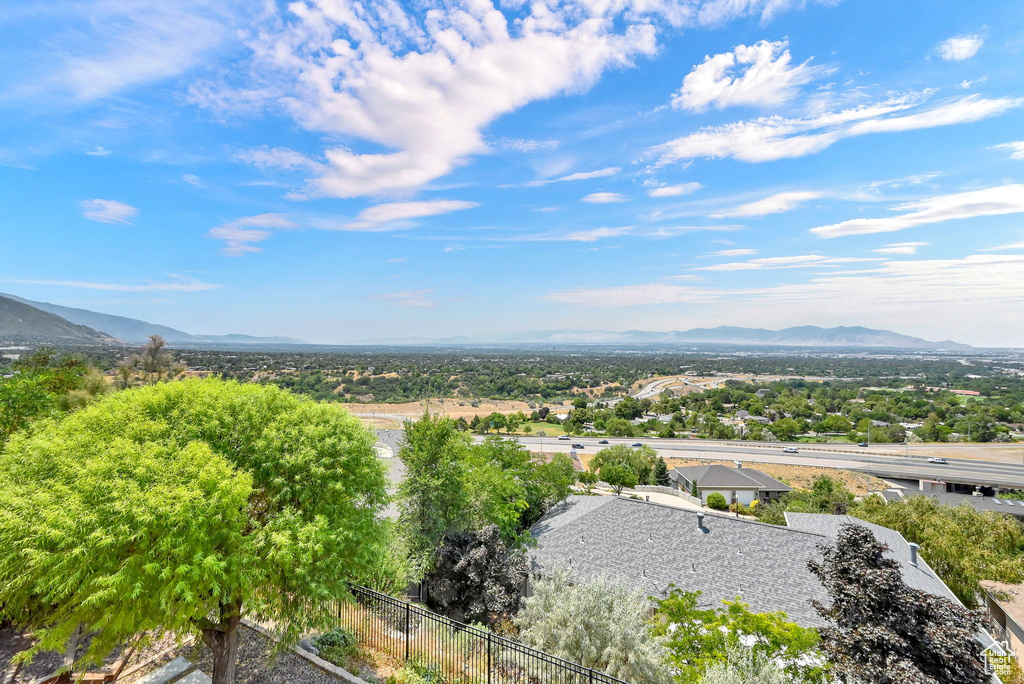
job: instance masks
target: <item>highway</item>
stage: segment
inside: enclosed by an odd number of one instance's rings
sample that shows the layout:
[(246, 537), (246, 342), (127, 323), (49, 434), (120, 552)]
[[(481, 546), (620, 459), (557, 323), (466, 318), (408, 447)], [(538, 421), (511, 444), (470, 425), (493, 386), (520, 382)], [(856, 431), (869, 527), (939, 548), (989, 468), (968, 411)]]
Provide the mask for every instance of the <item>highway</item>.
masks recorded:
[[(924, 455), (892, 455), (866, 448), (849, 447), (837, 448), (830, 445), (725, 442), (712, 440), (608, 438), (609, 445), (642, 442), (658, 451), (659, 455), (666, 458), (697, 458), (812, 466), (844, 469), (867, 473), (881, 477), (908, 479), (931, 479), (963, 484), (996, 486), (1024, 490), (1024, 465), (1019, 465), (971, 459), (949, 459), (947, 464), (931, 464)], [(570, 440), (559, 440), (553, 437), (519, 436), (518, 441), (533, 450), (569, 452), (572, 444), (583, 444), (583, 453), (594, 453), (608, 445), (598, 444), (601, 438), (574, 437)], [(798, 454), (782, 452), (785, 446), (793, 446), (799, 449)]]

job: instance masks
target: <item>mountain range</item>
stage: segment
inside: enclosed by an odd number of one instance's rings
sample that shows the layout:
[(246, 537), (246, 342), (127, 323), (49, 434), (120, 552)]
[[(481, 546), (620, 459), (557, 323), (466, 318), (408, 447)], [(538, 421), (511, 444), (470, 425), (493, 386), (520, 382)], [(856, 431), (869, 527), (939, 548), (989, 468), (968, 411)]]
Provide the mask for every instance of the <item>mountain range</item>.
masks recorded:
[[(486, 332), (475, 335), (440, 338), (414, 338), (361, 340), (351, 345), (429, 346), (520, 345), (576, 346), (595, 345), (652, 345), (669, 346), (698, 344), (769, 346), (917, 349), (922, 350), (966, 350), (972, 346), (947, 340), (935, 342), (890, 331), (856, 326), (841, 326), (829, 328), (808, 325), (775, 330), (729, 326), (662, 332), (636, 330), (622, 331), (595, 331), (564, 329), (511, 332)], [(28, 344), (144, 344), (152, 334), (160, 335), (172, 346), (199, 348), (233, 348), (314, 346), (321, 349), (327, 345), (309, 345), (291, 337), (259, 337), (239, 334), (219, 335), (198, 335), (141, 320), (25, 299), (12, 295), (0, 295), (0, 342)]]
[[(217, 335), (196, 335), (162, 325), (125, 317), (30, 300), (8, 294), (0, 294), (0, 300), (21, 305), (20, 329), (16, 326), (13, 318), (9, 321), (0, 319), (0, 340), (18, 334), (23, 336), (34, 334), (45, 322), (55, 318), (77, 329), (85, 328), (107, 340), (101, 342), (99, 337), (92, 341), (82, 331), (63, 330), (60, 336), (56, 328), (46, 328), (50, 337), (65, 339), (66, 343), (103, 344), (122, 342), (130, 344), (144, 344), (152, 334), (161, 335), (170, 345), (220, 347), (224, 346), (255, 345), (304, 344), (302, 340), (286, 337), (261, 337), (239, 334)], [(34, 309), (38, 313), (32, 314), (27, 309)]]

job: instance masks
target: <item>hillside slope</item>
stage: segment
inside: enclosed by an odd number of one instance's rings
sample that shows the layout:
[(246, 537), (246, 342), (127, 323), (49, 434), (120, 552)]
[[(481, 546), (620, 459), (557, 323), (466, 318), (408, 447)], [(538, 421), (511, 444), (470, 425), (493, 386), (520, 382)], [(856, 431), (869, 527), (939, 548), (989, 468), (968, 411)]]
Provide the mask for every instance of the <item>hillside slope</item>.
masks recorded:
[(86, 326), (73, 323), (57, 315), (4, 296), (0, 296), (0, 341), (9, 344), (81, 344), (85, 345), (100, 344), (121, 344), (119, 340), (105, 333)]

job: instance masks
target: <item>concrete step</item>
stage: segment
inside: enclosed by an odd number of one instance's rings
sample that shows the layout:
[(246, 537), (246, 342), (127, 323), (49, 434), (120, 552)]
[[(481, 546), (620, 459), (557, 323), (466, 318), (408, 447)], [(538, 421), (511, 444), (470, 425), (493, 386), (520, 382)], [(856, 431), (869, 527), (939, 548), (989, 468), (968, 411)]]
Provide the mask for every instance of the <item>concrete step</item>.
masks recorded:
[(184, 674), (196, 668), (190, 661), (183, 657), (179, 656), (161, 667), (138, 680), (137, 684), (167, 684), (180, 677)]
[(196, 669), (179, 680), (176, 684), (212, 684), (212, 678), (200, 670)]

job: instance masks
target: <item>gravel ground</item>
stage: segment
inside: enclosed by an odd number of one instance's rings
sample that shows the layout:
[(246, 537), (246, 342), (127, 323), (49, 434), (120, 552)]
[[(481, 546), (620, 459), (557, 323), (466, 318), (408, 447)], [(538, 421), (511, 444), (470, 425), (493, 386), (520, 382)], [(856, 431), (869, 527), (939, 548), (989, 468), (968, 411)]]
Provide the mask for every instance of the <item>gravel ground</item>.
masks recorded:
[[(243, 625), (239, 627), (240, 638), (236, 679), (237, 684), (279, 684), (285, 682), (292, 684), (336, 684), (341, 680), (321, 670), (309, 662), (288, 651), (281, 652), (271, 658), (272, 643), (256, 631)], [(205, 645), (200, 643), (186, 649), (181, 653), (208, 674), (212, 674), (212, 654)]]

